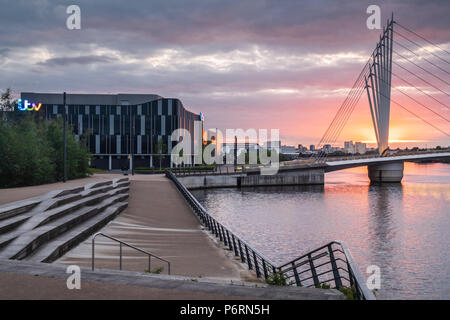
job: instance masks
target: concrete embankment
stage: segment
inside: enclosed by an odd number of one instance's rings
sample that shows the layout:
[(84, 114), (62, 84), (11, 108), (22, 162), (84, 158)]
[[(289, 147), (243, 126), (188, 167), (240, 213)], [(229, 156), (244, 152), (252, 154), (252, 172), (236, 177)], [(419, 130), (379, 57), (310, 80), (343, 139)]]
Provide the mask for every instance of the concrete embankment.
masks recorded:
[(276, 186), (311, 185), (324, 184), (324, 169), (309, 169), (308, 170), (296, 171), (281, 171), (273, 175), (245, 174), (247, 173), (233, 174), (225, 174), (178, 176), (178, 180), (188, 189), (204, 189), (211, 188), (236, 187)]
[(66, 266), (52, 264), (34, 263), (20, 261), (0, 260), (0, 299), (121, 299), (182, 299), (197, 300), (228, 299), (286, 299), (296, 300), (300, 299), (327, 300), (340, 300), (344, 299), (343, 295), (336, 290), (295, 287), (274, 287), (263, 284), (258, 284), (242, 282), (232, 283), (228, 281), (212, 281), (207, 279), (148, 274), (126, 271), (98, 270), (94, 272), (88, 269), (81, 269), (80, 279), (81, 289), (68, 290), (66, 283), (67, 279), (70, 275), (66, 273)]

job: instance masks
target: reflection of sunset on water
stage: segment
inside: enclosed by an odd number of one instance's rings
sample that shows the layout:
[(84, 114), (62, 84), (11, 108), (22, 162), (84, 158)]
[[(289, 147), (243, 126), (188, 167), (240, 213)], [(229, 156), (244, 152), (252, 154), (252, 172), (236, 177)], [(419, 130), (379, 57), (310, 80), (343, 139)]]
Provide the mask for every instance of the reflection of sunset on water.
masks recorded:
[(256, 188), (199, 190), (193, 193), (217, 219), (239, 235), (245, 235), (250, 244), (276, 262), (285, 262), (308, 250), (332, 240), (342, 240), (348, 244), (362, 273), (370, 265), (380, 265), (382, 277), (382, 287), (377, 296), (382, 299), (401, 298), (449, 298), (450, 272), (448, 237), (450, 226), (450, 164), (436, 163), (423, 164), (405, 163), (403, 183), (370, 184), (365, 166), (325, 174), (325, 186), (262, 187)]

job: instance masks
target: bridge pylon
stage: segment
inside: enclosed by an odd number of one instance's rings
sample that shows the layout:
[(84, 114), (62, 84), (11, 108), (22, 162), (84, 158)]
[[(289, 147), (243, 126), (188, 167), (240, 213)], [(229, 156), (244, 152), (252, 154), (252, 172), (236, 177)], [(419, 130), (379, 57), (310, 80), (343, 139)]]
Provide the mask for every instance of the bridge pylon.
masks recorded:
[(385, 155), (388, 149), (390, 110), (390, 105), (392, 69), (393, 25), (394, 27), (393, 13), (391, 19), (387, 21), (387, 26), (383, 29), (383, 33), (380, 38), (369, 62), (369, 75), (365, 77), (365, 87), (367, 92), (371, 114), (373, 124), (378, 147), (379, 155)]

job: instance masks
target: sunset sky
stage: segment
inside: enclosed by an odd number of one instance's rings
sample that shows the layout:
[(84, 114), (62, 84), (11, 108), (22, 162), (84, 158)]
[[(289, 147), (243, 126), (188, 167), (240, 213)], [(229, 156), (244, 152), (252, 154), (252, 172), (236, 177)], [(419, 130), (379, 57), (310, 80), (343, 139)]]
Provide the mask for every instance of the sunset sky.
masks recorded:
[[(30, 0), (0, 1), (0, 89), (11, 87), (16, 94), (23, 91), (85, 93), (155, 93), (165, 97), (179, 98), (189, 110), (205, 113), (205, 126), (211, 128), (278, 128), (283, 144), (317, 144), (375, 46), (381, 30), (369, 30), (366, 26), (368, 4), (378, 4), (381, 8), (383, 25), (393, 12), (397, 21), (450, 51), (450, 1), (301, 1), (136, 1), (98, 0), (72, 1)], [(391, 110), (391, 147), (450, 145), (450, 138), (393, 104)], [(366, 94), (364, 94), (339, 139), (338, 145), (342, 145), (344, 140), (375, 141)], [(450, 125), (392, 89), (392, 97), (449, 134)], [(449, 120), (450, 110), (425, 97), (406, 84), (393, 78), (393, 85), (409, 93)], [(427, 86), (394, 65), (393, 70), (449, 106), (450, 96)], [(81, 7), (81, 30), (67, 30), (65, 10), (70, 3)], [(450, 66), (423, 51), (418, 52), (450, 72)], [(450, 82), (449, 75), (428, 65), (423, 66)], [(445, 92), (450, 93), (449, 85), (435, 80), (436, 85)], [(436, 52), (449, 62), (450, 54)], [(405, 45), (412, 46), (394, 35), (394, 39)], [(407, 67), (408, 62), (396, 60)], [(397, 52), (403, 52), (402, 47), (396, 47)], [(411, 68), (417, 75), (421, 71)], [(415, 60), (421, 65), (425, 61)]]

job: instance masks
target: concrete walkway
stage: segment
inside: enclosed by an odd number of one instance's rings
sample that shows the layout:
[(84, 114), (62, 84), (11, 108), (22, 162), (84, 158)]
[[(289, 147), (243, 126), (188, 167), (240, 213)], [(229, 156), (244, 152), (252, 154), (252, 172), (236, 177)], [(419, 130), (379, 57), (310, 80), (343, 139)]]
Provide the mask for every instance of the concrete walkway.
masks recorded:
[[(170, 261), (172, 274), (189, 276), (254, 281), (255, 277), (228, 251), (222, 249), (220, 244), (212, 238), (208, 232), (204, 231), (196, 218), (174, 185), (163, 175), (136, 175), (129, 176), (131, 181), (130, 188), (129, 207), (100, 231), (106, 234), (115, 237)], [(113, 269), (119, 269), (119, 244), (98, 236), (96, 240), (95, 262), (96, 268)], [(92, 246), (91, 237), (62, 257), (55, 263), (74, 264), (87, 267), (91, 267), (91, 250)], [(148, 258), (143, 254), (124, 247), (123, 270), (143, 272), (148, 269)], [(167, 265), (153, 258), (151, 268), (152, 272), (162, 266), (162, 274), (167, 274)]]

